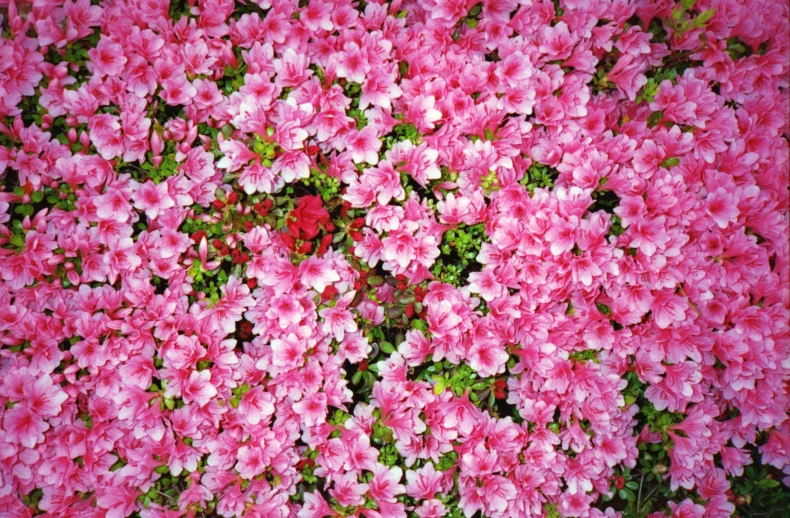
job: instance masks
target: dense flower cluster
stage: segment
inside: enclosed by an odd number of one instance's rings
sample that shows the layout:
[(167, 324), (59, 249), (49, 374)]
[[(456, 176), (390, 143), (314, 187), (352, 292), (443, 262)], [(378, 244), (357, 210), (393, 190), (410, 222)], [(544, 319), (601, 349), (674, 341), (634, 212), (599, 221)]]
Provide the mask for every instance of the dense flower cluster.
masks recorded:
[[(790, 61), (790, 7), (785, 0), (389, 0), (69, 0), (3, 1), (0, 88), (0, 517), (342, 517), (727, 517), (762, 493), (781, 500), (780, 478), (790, 487)], [(744, 472), (763, 469), (743, 486)]]

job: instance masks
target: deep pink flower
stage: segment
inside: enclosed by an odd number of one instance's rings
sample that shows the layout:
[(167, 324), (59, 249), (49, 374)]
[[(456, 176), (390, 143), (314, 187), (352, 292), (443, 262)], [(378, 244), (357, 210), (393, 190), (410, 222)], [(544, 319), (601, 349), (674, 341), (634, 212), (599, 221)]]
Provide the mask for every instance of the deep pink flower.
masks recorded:
[(363, 496), (368, 492), (368, 484), (360, 484), (357, 479), (356, 475), (352, 473), (347, 473), (334, 480), (333, 488), (329, 490), (330, 495), (334, 498), (343, 506), (354, 506), (361, 505), (364, 501)]
[(302, 416), (304, 423), (308, 426), (324, 423), (326, 419), (327, 405), (327, 395), (321, 392), (317, 392), (308, 396), (301, 400), (293, 404), (293, 409), (296, 414)]
[(49, 424), (38, 414), (23, 404), (17, 404), (11, 409), (5, 412), (3, 419), (3, 426), (5, 439), (12, 443), (18, 443), (27, 448), (33, 448), (36, 444), (44, 441), (44, 432), (50, 428)]
[(149, 181), (141, 185), (140, 187), (131, 197), (134, 202), (135, 208), (144, 211), (146, 216), (151, 219), (154, 219), (168, 209), (175, 206), (175, 202), (169, 194), (168, 189), (168, 183), (155, 184)]
[(207, 370), (201, 371), (192, 371), (182, 389), (182, 397), (186, 403), (195, 402), (198, 406), (202, 407), (209, 403), (213, 397), (217, 395), (217, 390), (211, 382), (211, 372)]

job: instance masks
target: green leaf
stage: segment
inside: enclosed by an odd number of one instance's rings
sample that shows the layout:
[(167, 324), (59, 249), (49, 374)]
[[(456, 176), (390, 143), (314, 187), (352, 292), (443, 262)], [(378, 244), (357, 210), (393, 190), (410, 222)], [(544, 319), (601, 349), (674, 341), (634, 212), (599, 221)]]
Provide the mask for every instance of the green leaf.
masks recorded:
[(395, 350), (394, 346), (390, 343), (385, 341), (383, 341), (379, 343), (380, 350), (384, 353), (387, 354), (392, 354)]
[(15, 234), (11, 236), (10, 241), (13, 246), (20, 248), (24, 248), (25, 244), (25, 239), (21, 236), (17, 234)]
[(433, 390), (434, 394), (438, 395), (444, 392), (446, 386), (444, 380), (441, 380), (436, 383)]
[(760, 486), (766, 488), (774, 488), (779, 486), (780, 482), (776, 480), (772, 479), (764, 479), (756, 483)]
[(712, 8), (700, 13), (694, 20), (692, 25), (696, 28), (702, 28), (712, 19), (716, 12), (716, 8)]
[(44, 197), (44, 192), (42, 191), (36, 191), (31, 194), (31, 198), (34, 203), (38, 203), (42, 201)]
[(662, 166), (667, 168), (676, 166), (680, 163), (680, 159), (676, 157), (666, 159), (663, 163)]

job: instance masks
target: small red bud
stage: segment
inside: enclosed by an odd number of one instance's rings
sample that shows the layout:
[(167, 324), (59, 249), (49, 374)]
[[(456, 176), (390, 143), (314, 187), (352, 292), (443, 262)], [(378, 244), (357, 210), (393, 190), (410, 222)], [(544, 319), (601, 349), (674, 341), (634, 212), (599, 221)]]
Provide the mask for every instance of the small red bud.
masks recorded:
[(298, 253), (303, 254), (308, 254), (312, 249), (313, 243), (308, 241), (309, 242), (304, 242), (298, 249)]
[(321, 299), (325, 301), (332, 299), (336, 294), (337, 296), (338, 290), (333, 286), (327, 286), (324, 290), (321, 295)]

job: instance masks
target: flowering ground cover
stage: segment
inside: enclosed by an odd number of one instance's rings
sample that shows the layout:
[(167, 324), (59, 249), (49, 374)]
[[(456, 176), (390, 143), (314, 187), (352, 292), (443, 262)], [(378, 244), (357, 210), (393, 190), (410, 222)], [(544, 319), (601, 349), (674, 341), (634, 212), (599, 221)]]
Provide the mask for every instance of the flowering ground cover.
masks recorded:
[(790, 505), (790, 145), (790, 7), (787, 0), (454, 0), (377, 1), (323, 0), (0, 0), (0, 517), (286, 517), (433, 518), (786, 516)]

